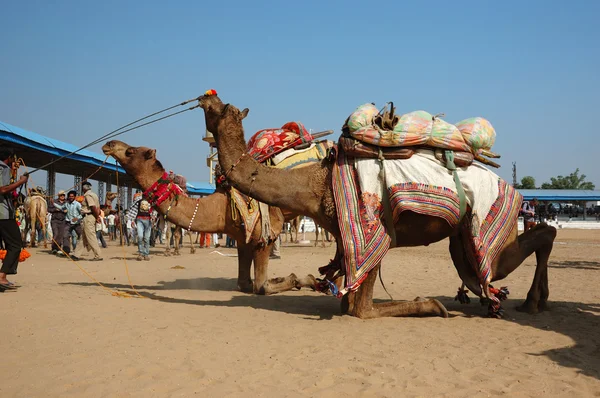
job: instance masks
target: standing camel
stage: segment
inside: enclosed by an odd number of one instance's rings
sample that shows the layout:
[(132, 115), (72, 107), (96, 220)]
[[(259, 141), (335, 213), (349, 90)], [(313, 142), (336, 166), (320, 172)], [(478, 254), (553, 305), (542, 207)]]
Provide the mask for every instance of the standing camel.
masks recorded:
[[(216, 233), (225, 233), (237, 240), (238, 262), (238, 288), (244, 292), (253, 292), (257, 294), (271, 294), (303, 287), (315, 288), (316, 280), (311, 274), (301, 279), (292, 273), (287, 277), (267, 279), (269, 257), (274, 241), (264, 244), (260, 239), (262, 231), (261, 222), (252, 232), (251, 238), (247, 244), (242, 217), (232, 217), (232, 210), (229, 193), (222, 189), (217, 189), (215, 193), (199, 199), (181, 196), (176, 200), (167, 199), (156, 208), (168, 221), (193, 231)], [(165, 171), (162, 165), (156, 158), (156, 150), (145, 147), (132, 147), (123, 142), (114, 140), (105, 144), (102, 149), (105, 155), (110, 155), (118, 161), (128, 174), (132, 176), (145, 191), (163, 178)], [(270, 227), (277, 235), (280, 231), (284, 220), (280, 209), (269, 207)], [(250, 271), (254, 261), (254, 283), (251, 278)]]
[(37, 243), (35, 238), (37, 229), (35, 225), (39, 222), (41, 226), (44, 246), (44, 248), (47, 248), (46, 232), (47, 210), (47, 203), (44, 197), (34, 191), (30, 190), (28, 196), (24, 202), (26, 225), (23, 238), (25, 238), (28, 230), (30, 233), (30, 240), (29, 247), (35, 247)]
[[(320, 238), (321, 242), (321, 247), (325, 248), (326, 247), (325, 242), (325, 235), (326, 237), (325, 229), (319, 225), (315, 222), (315, 235), (316, 235), (314, 247), (318, 246), (319, 240)], [(333, 245), (333, 241), (329, 241), (329, 246)]]
[[(326, 158), (318, 164), (299, 169), (285, 170), (265, 167), (246, 154), (246, 146), (242, 121), (248, 115), (248, 109), (241, 110), (229, 104), (223, 104), (217, 95), (207, 94), (199, 98), (199, 104), (205, 111), (206, 128), (213, 133), (218, 149), (219, 161), (230, 183), (242, 192), (249, 193), (258, 200), (283, 209), (310, 217), (333, 234), (337, 242), (337, 257), (343, 252), (334, 196), (332, 189), (333, 161)], [(556, 229), (545, 224), (540, 224), (519, 236), (516, 224), (491, 265), (491, 281), (502, 280), (513, 271), (530, 255), (535, 252), (537, 264), (532, 285), (525, 301), (517, 310), (535, 313), (546, 309), (548, 294), (548, 260), (556, 233)], [(474, 293), (483, 298), (484, 293), (476, 272), (467, 260), (462, 242), (457, 227), (451, 227), (444, 219), (409, 211), (402, 211), (393, 225), (396, 238), (391, 247), (427, 245), (450, 237), (450, 252), (455, 266), (464, 284)], [(435, 315), (448, 317), (447, 309), (437, 300), (433, 299), (399, 302), (373, 303), (373, 289), (380, 263), (368, 273), (358, 290), (345, 294), (342, 300), (342, 311), (360, 318), (374, 318), (388, 316), (416, 316)]]
[[(284, 223), (284, 230), (285, 234), (286, 242), (288, 242), (288, 233), (289, 235), (289, 242), (294, 243), (298, 243), (298, 234), (301, 216), (295, 216)], [(287, 221), (287, 216), (286, 219)]]
[[(157, 227), (161, 233), (166, 227), (165, 242), (166, 247), (165, 252), (166, 257), (171, 255), (171, 246), (170, 241), (172, 235), (173, 238), (173, 255), (180, 255), (180, 240), (182, 233), (182, 227), (175, 224), (164, 219), (164, 216), (159, 216)], [(195, 254), (196, 250), (194, 246), (193, 234), (190, 231), (187, 235), (190, 241), (190, 253)]]
[(118, 193), (114, 192), (107, 192), (105, 196), (105, 205), (108, 206), (109, 209), (112, 209), (112, 201), (118, 197)]

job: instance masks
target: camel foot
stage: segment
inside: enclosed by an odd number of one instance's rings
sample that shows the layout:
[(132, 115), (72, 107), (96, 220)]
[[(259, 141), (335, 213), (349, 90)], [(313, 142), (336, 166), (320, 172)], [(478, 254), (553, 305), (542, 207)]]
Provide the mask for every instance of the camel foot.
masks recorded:
[(238, 290), (244, 293), (253, 293), (254, 291), (252, 280), (240, 281), (238, 280)]
[(310, 274), (303, 278), (296, 278), (295, 284), (295, 288), (299, 290), (304, 287), (312, 289), (314, 291), (316, 290), (316, 286), (317, 282), (316, 278), (312, 275)]
[(191, 248), (190, 251), (191, 254), (195, 254), (196, 253), (196, 249), (195, 248)]
[(540, 300), (538, 301), (527, 298), (522, 305), (516, 307), (517, 311), (526, 313), (531, 314), (537, 314), (537, 313), (549, 310), (549, 308), (546, 300)]
[(175, 250), (174, 255), (178, 256), (182, 254), (178, 251), (176, 251)]
[(469, 290), (459, 288), (457, 292), (457, 294), (454, 299), (455, 301), (459, 301), (462, 304), (470, 304), (471, 301), (468, 295)]

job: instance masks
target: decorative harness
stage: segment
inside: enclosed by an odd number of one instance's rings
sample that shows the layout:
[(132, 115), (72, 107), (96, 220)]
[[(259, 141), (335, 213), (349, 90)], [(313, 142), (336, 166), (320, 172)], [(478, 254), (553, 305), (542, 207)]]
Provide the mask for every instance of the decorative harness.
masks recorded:
[(173, 196), (173, 201), (176, 201), (180, 195), (186, 196), (182, 188), (173, 182), (168, 176), (167, 172), (164, 172), (163, 174), (153, 185), (143, 192), (143, 197), (154, 207), (160, 206), (164, 201)]
[[(180, 195), (187, 196), (183, 189), (172, 180), (165, 171), (162, 176), (149, 188), (143, 193), (143, 197), (150, 203), (152, 207), (157, 207), (169, 198), (173, 197), (164, 215), (164, 219), (166, 220), (173, 205), (178, 199)], [(198, 210), (199, 200), (197, 200), (194, 212), (187, 229), (190, 232), (194, 220)]]

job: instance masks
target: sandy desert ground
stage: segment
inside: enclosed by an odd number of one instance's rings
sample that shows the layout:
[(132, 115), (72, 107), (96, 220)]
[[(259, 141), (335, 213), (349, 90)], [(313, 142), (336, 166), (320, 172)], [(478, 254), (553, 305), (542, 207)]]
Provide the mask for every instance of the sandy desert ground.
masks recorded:
[[(437, 297), (449, 308), (451, 318), (390, 318), (365, 321), (340, 315), (338, 299), (309, 291), (294, 291), (267, 297), (236, 292), (237, 258), (215, 253), (215, 249), (202, 249), (192, 256), (187, 248), (180, 257), (163, 257), (161, 247), (153, 249), (151, 262), (134, 261), (134, 247), (108, 246), (102, 262), (78, 262), (95, 278), (105, 284), (106, 290), (96, 284), (72, 262), (51, 255), (44, 249), (32, 249), (32, 257), (22, 264), (14, 280), (23, 286), (16, 292), (0, 293), (2, 357), (0, 361), (0, 397), (180, 397), (201, 396), (330, 397), (342, 395), (366, 397), (447, 396), (451, 397), (504, 395), (512, 397), (600, 396), (600, 230), (560, 230), (550, 262), (550, 311), (532, 316), (514, 311), (523, 300), (533, 279), (535, 260), (534, 255), (502, 283), (510, 288), (506, 319), (500, 320), (485, 318), (486, 310), (476, 299), (464, 306), (453, 300), (460, 283), (447, 251), (447, 240), (427, 247), (391, 250), (383, 263), (383, 279), (394, 299), (412, 299), (417, 296)], [(313, 273), (333, 256), (334, 248), (284, 246), (282, 260), (271, 260), (270, 276)], [(126, 264), (134, 286), (144, 298), (122, 298), (111, 295), (112, 291), (135, 293), (127, 280)], [(375, 297), (384, 300), (387, 296), (378, 282)], [(236, 254), (234, 249), (218, 248), (222, 254)]]

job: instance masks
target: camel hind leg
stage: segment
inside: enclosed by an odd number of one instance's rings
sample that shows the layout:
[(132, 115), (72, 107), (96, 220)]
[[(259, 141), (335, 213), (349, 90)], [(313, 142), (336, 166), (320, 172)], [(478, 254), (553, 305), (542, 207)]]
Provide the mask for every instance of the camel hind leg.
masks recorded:
[(346, 294), (342, 301), (342, 311), (362, 319), (385, 317), (431, 316), (440, 316), (446, 318), (448, 317), (448, 313), (444, 306), (436, 299), (425, 299), (417, 298), (413, 301), (396, 301), (377, 303), (373, 303), (373, 291), (380, 265), (372, 269), (357, 291)]
[(506, 245), (501, 254), (498, 263), (492, 270), (492, 281), (503, 279), (513, 271), (530, 255), (535, 252), (536, 256), (536, 268), (533, 281), (524, 303), (516, 308), (518, 311), (525, 312), (532, 314), (542, 311), (547, 310), (547, 301), (549, 293), (548, 282), (548, 260), (551, 253), (557, 229), (544, 223), (540, 223)]

